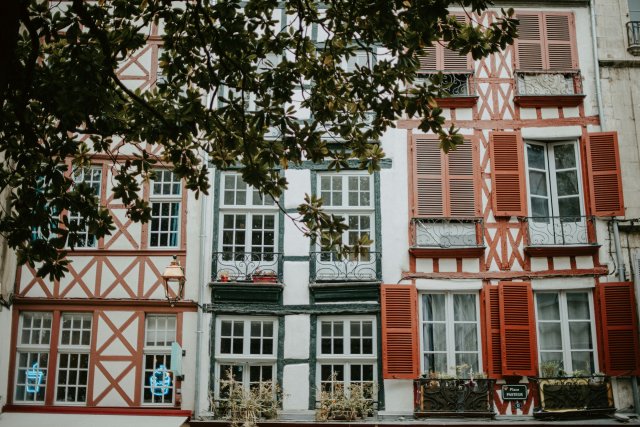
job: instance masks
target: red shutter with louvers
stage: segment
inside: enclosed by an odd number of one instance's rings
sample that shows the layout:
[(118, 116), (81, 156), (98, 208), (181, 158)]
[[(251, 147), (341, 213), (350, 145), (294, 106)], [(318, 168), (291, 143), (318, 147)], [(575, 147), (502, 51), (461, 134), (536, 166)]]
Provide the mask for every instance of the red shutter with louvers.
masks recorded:
[(592, 215), (600, 216), (624, 216), (624, 202), (623, 198), (617, 135), (617, 132), (603, 132), (601, 133), (589, 133), (586, 145)]
[(535, 319), (533, 309), (533, 296), (529, 282), (499, 282), (500, 324), (502, 334), (501, 341), (502, 363), (502, 376), (529, 376), (537, 374), (537, 353)]
[(414, 379), (419, 376), (420, 368), (418, 353), (419, 349), (417, 337), (417, 294), (415, 286), (399, 285), (381, 285), (382, 336), (383, 378), (388, 379)]
[(615, 283), (599, 283), (598, 288), (602, 339), (602, 347), (604, 351), (604, 372), (609, 375), (640, 375), (640, 351), (638, 339), (638, 331), (633, 282), (617, 282)]
[(438, 49), (439, 45), (433, 45), (435, 46), (424, 48), (426, 55), (418, 57), (420, 63), (420, 67), (419, 71), (428, 73), (437, 72), (438, 68)]
[(466, 141), (454, 150), (449, 152), (446, 156), (447, 175), (446, 178), (448, 184), (445, 188), (445, 193), (448, 194), (449, 201), (448, 206), (445, 206), (445, 215), (453, 217), (471, 217), (476, 215), (474, 167), (473, 154), (473, 145), (470, 141)]
[(520, 21), (518, 27), (518, 37), (516, 40), (517, 64), (517, 69), (528, 70), (545, 70), (544, 49), (543, 42), (544, 38), (542, 24), (542, 13), (518, 13), (517, 17)]
[(444, 173), (443, 164), (443, 153), (440, 147), (440, 142), (436, 139), (416, 138), (414, 141), (414, 168), (415, 174), (414, 181), (415, 185), (414, 192), (414, 216), (418, 217), (437, 216), (444, 216), (445, 195), (443, 187), (443, 177)]
[(494, 216), (527, 216), (523, 150), (523, 142), (519, 132), (492, 132), (490, 138), (490, 147), (492, 174), (492, 197)]
[(546, 69), (551, 70), (569, 70), (578, 68), (575, 50), (575, 43), (573, 35), (574, 21), (573, 15), (570, 13), (558, 14), (560, 13), (544, 13), (546, 42), (546, 61), (547, 59)]
[(500, 311), (499, 290), (498, 286), (492, 286), (487, 284), (483, 288), (483, 300), (485, 307), (485, 322), (484, 322), (486, 334), (486, 365), (488, 375), (492, 378), (500, 378), (502, 375), (502, 359), (501, 340), (500, 317)]

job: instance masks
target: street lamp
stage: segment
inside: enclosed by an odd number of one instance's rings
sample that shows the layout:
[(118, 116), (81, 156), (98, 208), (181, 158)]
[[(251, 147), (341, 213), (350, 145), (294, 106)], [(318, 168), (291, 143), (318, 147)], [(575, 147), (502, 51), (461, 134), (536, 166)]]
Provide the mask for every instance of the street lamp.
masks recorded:
[[(162, 275), (166, 299), (172, 306), (177, 302), (182, 299), (184, 290), (185, 278), (184, 270), (177, 259), (177, 255), (173, 255), (173, 259)], [(177, 291), (173, 291), (173, 297), (171, 292), (173, 283), (178, 283)]]

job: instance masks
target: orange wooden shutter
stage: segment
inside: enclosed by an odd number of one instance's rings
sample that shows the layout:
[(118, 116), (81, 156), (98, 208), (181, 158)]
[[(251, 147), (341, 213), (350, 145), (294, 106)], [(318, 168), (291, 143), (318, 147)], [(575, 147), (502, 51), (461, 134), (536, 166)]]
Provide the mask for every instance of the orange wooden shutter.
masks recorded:
[(633, 282), (617, 282), (615, 283), (599, 283), (598, 288), (602, 339), (602, 347), (604, 351), (604, 372), (609, 375), (640, 375), (640, 351), (638, 339), (638, 330)]
[(381, 285), (382, 317), (382, 338), (383, 378), (388, 379), (416, 379), (420, 373), (418, 334), (417, 336), (417, 292), (415, 286), (399, 285)]
[(455, 151), (450, 151), (446, 158), (447, 159), (446, 166), (447, 167), (445, 192), (448, 196), (449, 203), (445, 205), (445, 215), (453, 217), (471, 217), (476, 216), (474, 167), (473, 154), (473, 145), (471, 141), (465, 141), (462, 145), (458, 146)]
[(589, 133), (586, 144), (592, 214), (598, 216), (624, 216), (624, 206), (617, 136), (617, 132)]
[(529, 376), (537, 374), (537, 352), (535, 319), (533, 309), (533, 296), (529, 282), (499, 282), (500, 324), (502, 334), (501, 346), (502, 360), (502, 376)]
[(574, 19), (573, 14), (569, 13), (544, 13), (546, 44), (546, 64), (545, 68), (549, 70), (563, 70), (578, 69), (577, 56), (574, 48), (575, 42), (573, 35), (574, 33)]
[(545, 68), (543, 38), (542, 17), (542, 13), (518, 13), (517, 16), (520, 22), (518, 26), (518, 37), (516, 40), (517, 64), (517, 69), (528, 70), (541, 70)]
[(486, 353), (487, 357), (486, 365), (488, 375), (492, 378), (498, 378), (502, 376), (502, 359), (501, 340), (500, 317), (500, 313), (499, 290), (498, 286), (493, 286), (486, 284), (483, 288), (483, 300), (485, 307)]
[(490, 148), (492, 172), (492, 197), (494, 216), (526, 216), (527, 209), (523, 150), (523, 142), (519, 132), (492, 132), (490, 138)]
[(415, 185), (414, 192), (414, 216), (418, 217), (433, 216), (444, 216), (445, 195), (443, 187), (443, 177), (444, 173), (443, 164), (443, 158), (444, 154), (440, 148), (440, 143), (438, 139), (414, 138), (414, 168), (415, 174), (414, 181)]

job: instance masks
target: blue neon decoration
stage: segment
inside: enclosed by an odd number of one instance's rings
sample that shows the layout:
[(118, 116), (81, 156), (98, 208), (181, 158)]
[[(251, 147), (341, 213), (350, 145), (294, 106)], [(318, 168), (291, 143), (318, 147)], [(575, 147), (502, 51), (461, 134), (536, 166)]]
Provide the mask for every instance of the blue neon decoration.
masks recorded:
[(38, 393), (40, 390), (40, 388), (44, 374), (40, 368), (37, 362), (33, 364), (32, 368), (26, 370), (26, 389), (27, 393)]
[(153, 373), (149, 378), (151, 393), (156, 396), (163, 396), (168, 394), (171, 388), (171, 377), (164, 365), (160, 365)]

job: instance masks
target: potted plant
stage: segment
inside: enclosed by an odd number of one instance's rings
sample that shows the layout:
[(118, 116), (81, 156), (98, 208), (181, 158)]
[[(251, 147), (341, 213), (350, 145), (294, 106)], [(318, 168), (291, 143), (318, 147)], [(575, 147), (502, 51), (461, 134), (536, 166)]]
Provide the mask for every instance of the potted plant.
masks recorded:
[(265, 271), (257, 270), (256, 270), (252, 276), (252, 281), (255, 283), (276, 283), (277, 281), (277, 275), (272, 271), (263, 270)]
[(321, 421), (335, 420), (352, 421), (373, 415), (373, 404), (374, 386), (365, 384), (350, 384), (347, 390), (345, 390), (344, 384), (335, 381), (335, 373), (331, 381), (334, 385), (332, 390), (319, 390), (319, 394), (320, 398), (317, 404), (316, 411), (316, 420)]

